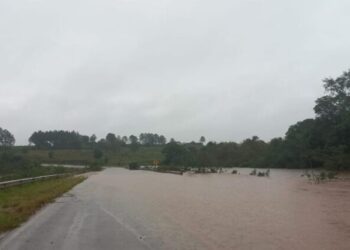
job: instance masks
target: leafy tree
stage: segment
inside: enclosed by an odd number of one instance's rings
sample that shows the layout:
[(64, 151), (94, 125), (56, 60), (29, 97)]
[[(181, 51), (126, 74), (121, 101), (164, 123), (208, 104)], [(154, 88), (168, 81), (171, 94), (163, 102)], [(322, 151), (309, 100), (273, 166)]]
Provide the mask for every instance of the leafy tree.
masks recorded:
[(107, 142), (105, 138), (101, 138), (97, 143), (97, 148), (106, 150), (107, 148)]
[(106, 141), (106, 148), (113, 150), (118, 150), (122, 145), (126, 145), (125, 144), (122, 140), (120, 136), (116, 136), (116, 135), (112, 133), (108, 133), (106, 136), (105, 143)]
[(134, 135), (130, 135), (129, 138), (130, 146), (131, 150), (136, 151), (138, 149), (139, 145), (138, 141), (138, 137), (137, 137)]
[(243, 141), (239, 146), (239, 154), (240, 166), (245, 167), (259, 167), (262, 163), (263, 156), (265, 152), (267, 146), (265, 142), (261, 140), (256, 136), (251, 137), (253, 138), (249, 138)]
[(89, 143), (92, 145), (96, 144), (96, 142), (97, 138), (95, 134), (94, 134), (92, 135), (91, 135), (89, 139)]
[(57, 149), (78, 149), (89, 146), (89, 137), (81, 135), (74, 131), (58, 131), (47, 131), (43, 132), (43, 131), (34, 132), (29, 139), (30, 144), (32, 144), (39, 148), (44, 148), (48, 149), (50, 148)]
[(206, 138), (203, 136), (201, 136), (200, 139), (200, 143), (203, 144), (206, 142)]
[(15, 143), (15, 139), (13, 135), (7, 130), (0, 127), (0, 146), (6, 147), (10, 147), (14, 145)]
[(167, 140), (166, 141), (166, 137), (162, 135), (160, 135), (159, 138), (158, 143), (161, 145), (165, 145)]
[(320, 145), (319, 136), (316, 132), (317, 132), (316, 127), (317, 122), (313, 119), (307, 119), (303, 121), (291, 126), (286, 134), (286, 146), (291, 155), (293, 156), (292, 161), (294, 165), (293, 167), (311, 167), (320, 166), (321, 164), (317, 158), (315, 153)]
[(116, 135), (112, 133), (108, 133), (106, 136), (106, 143), (109, 143), (107, 144), (113, 145), (117, 143), (117, 139)]
[(188, 163), (191, 156), (190, 151), (185, 147), (179, 144), (174, 142), (171, 142), (166, 145), (162, 151), (165, 157), (164, 162), (165, 164), (172, 165), (186, 166)]
[(95, 149), (94, 152), (94, 158), (97, 159), (101, 159), (103, 156), (103, 152), (99, 149)]
[(149, 133), (141, 133), (139, 137), (139, 139), (140, 143), (147, 146), (160, 145), (164, 145), (166, 142), (166, 138), (162, 135), (155, 134)]
[(126, 144), (128, 143), (128, 137), (127, 136), (123, 136), (122, 139), (123, 143)]
[(316, 105), (314, 109), (317, 117), (324, 119), (337, 121), (337, 117), (338, 117), (350, 112), (350, 70), (346, 71), (339, 77), (335, 79), (329, 78), (324, 79), (324, 86), (326, 93), (326, 95), (316, 100)]
[(131, 135), (130, 134), (129, 139), (130, 144), (137, 144), (138, 143), (138, 139), (135, 135)]

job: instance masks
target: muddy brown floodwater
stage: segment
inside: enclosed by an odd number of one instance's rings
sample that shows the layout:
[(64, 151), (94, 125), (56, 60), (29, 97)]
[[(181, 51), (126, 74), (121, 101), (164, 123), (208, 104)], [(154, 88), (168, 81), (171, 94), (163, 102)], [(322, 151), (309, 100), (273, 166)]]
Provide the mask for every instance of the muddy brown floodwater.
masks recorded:
[(126, 227), (137, 234), (153, 249), (290, 249), (328, 249), (333, 250), (350, 249), (350, 181), (331, 182), (317, 185), (307, 183), (306, 179), (300, 177), (301, 171), (291, 170), (271, 170), (271, 178), (249, 176), (250, 169), (239, 169), (240, 175), (224, 174), (191, 175), (187, 174), (183, 176), (142, 171), (132, 171), (115, 168), (110, 168), (94, 176), (77, 188), (76, 192), (81, 198), (93, 199), (116, 217)]

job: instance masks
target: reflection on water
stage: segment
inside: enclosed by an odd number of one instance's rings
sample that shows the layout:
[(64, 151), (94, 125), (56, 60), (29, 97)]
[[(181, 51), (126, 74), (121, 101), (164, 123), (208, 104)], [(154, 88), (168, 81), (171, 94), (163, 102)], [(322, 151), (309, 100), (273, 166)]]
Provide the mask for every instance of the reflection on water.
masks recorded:
[(350, 187), (348, 182), (340, 182), (317, 185), (308, 184), (305, 179), (300, 177), (301, 171), (291, 170), (272, 170), (270, 178), (263, 177), (249, 176), (250, 169), (239, 169), (239, 175), (226, 174), (186, 175), (182, 176), (140, 171), (129, 171), (124, 169), (110, 168), (98, 175), (92, 177), (77, 189), (81, 196), (94, 201), (118, 217), (126, 226), (135, 230), (155, 249), (350, 249)]

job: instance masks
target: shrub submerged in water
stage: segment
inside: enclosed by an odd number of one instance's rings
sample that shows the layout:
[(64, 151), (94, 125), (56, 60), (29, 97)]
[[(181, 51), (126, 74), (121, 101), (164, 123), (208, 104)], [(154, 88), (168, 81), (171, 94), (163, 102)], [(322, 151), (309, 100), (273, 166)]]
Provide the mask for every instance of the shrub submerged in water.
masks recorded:
[(130, 163), (129, 164), (129, 170), (139, 170), (140, 169), (140, 165), (138, 163), (134, 162)]
[(252, 175), (256, 176), (257, 174), (257, 170), (255, 169), (254, 168), (250, 174), (251, 175)]
[(266, 177), (269, 177), (270, 175), (270, 169), (267, 169), (265, 173), (264, 173)]
[(260, 170), (258, 173), (256, 169), (255, 169), (249, 174), (252, 175), (260, 177), (269, 177), (270, 175), (270, 169), (268, 169), (264, 172), (265, 171), (260, 172)]
[(217, 173), (218, 172), (217, 169), (213, 168), (210, 168), (210, 173)]
[(304, 177), (304, 176), (308, 178), (308, 180), (316, 184), (318, 184), (324, 181), (335, 179), (337, 178), (336, 175), (338, 174), (335, 172), (330, 172), (322, 171), (318, 173), (316, 173), (313, 171), (311, 171), (311, 173), (308, 171), (305, 172), (305, 173), (300, 176)]

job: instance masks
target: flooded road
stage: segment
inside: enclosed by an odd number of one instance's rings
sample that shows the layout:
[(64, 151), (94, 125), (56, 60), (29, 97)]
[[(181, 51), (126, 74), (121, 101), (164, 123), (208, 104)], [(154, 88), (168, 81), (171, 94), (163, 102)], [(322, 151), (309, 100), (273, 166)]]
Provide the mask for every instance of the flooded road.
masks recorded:
[[(240, 175), (225, 174), (187, 175), (182, 176), (141, 171), (132, 171), (115, 168), (110, 168), (92, 177), (71, 191), (71, 197), (49, 206), (32, 219), (25, 227), (11, 235), (0, 245), (0, 249), (39, 249), (44, 249), (48, 246), (39, 242), (41, 238), (50, 239), (51, 247), (45, 249), (98, 249), (129, 249), (294, 249), (350, 249), (350, 184), (347, 180), (317, 185), (308, 184), (306, 180), (300, 177), (301, 171), (291, 170), (271, 170), (271, 178), (249, 176), (250, 169), (239, 169)], [(47, 228), (49, 224), (57, 222), (59, 226)], [(11, 244), (11, 242), (28, 242), (21, 244)], [(140, 245), (131, 246), (135, 242)]]

